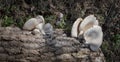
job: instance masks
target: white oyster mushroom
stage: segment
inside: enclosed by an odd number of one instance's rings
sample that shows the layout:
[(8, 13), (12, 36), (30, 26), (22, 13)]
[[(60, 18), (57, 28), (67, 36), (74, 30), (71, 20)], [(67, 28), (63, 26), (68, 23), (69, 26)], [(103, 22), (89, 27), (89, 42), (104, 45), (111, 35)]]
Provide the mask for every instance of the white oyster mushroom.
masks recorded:
[(82, 21), (82, 18), (78, 18), (73, 24), (71, 32), (71, 36), (74, 37), (78, 37), (79, 30), (79, 26)]
[(39, 24), (35, 26), (37, 27), (34, 28), (39, 29), (40, 33), (41, 32), (44, 36), (45, 34), (43, 27), (45, 25), (42, 23)]
[(45, 21), (42, 15), (38, 15), (37, 17), (36, 15), (36, 19), (40, 22), (38, 23), (41, 23), (45, 24)]
[(33, 31), (33, 35), (34, 33), (35, 35), (40, 33), (40, 30), (38, 29), (34, 29)]
[(80, 32), (79, 35), (82, 35), (86, 30), (90, 28), (94, 25), (98, 25), (98, 20), (95, 19), (97, 18), (93, 15), (90, 15), (86, 17), (81, 23), (79, 29)]
[(60, 20), (61, 19), (63, 19), (63, 15), (64, 16), (61, 12), (59, 15)]
[(56, 25), (60, 25), (60, 24), (63, 20), (64, 15), (62, 14), (64, 13), (58, 12), (56, 14), (57, 17), (55, 25), (56, 23)]
[(64, 13), (58, 12), (54, 13), (56, 14), (57, 18), (62, 19), (64, 15), (62, 14)]
[(85, 31), (84, 36), (84, 40), (85, 38), (86, 44), (88, 44), (89, 45), (91, 50), (93, 51), (97, 51), (101, 45), (103, 41), (103, 35), (102, 28), (100, 26), (94, 25), (94, 26)]
[(54, 31), (53, 32), (53, 27), (50, 23), (46, 23), (48, 24), (45, 24), (44, 29), (46, 35), (51, 36), (53, 35)]
[(35, 18), (32, 18), (25, 22), (24, 26), (23, 27), (24, 30), (31, 30), (35, 29), (36, 25), (38, 25), (40, 23), (45, 23), (43, 16), (39, 15)]
[(36, 18), (32, 18), (30, 19), (26, 22), (25, 23), (23, 27), (24, 30), (32, 30), (36, 27), (35, 26), (39, 24)]

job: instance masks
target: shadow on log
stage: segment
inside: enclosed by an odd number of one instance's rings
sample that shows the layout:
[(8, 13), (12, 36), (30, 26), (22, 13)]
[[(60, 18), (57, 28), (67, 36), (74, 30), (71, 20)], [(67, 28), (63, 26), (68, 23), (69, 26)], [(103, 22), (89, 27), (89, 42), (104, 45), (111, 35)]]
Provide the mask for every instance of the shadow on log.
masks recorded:
[(52, 39), (46, 38), (47, 37), (40, 35), (42, 34), (37, 35), (33, 35), (30, 31), (25, 31), (18, 29), (20, 28), (14, 27), (0, 27), (0, 62), (8, 62), (6, 61), (11, 62), (105, 62), (105, 59), (103, 54), (101, 50), (97, 51), (98, 52), (93, 52), (91, 51), (87, 48), (81, 48), (81, 43), (77, 40), (73, 38), (64, 36), (63, 33), (63, 31), (58, 29), (56, 30), (54, 36), (56, 36)]

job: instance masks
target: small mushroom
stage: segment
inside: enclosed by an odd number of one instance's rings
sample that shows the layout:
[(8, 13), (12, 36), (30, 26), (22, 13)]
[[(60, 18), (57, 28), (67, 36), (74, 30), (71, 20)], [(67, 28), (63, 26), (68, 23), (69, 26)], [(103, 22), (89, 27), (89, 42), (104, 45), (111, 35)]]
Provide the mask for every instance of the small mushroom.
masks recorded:
[(60, 25), (61, 21), (62, 22), (64, 14), (63, 16), (63, 13), (59, 12), (54, 13), (56, 14), (55, 26), (56, 25)]
[(97, 18), (93, 15), (90, 15), (86, 17), (81, 23), (79, 27), (79, 32), (80, 30), (79, 35), (82, 35), (86, 30), (90, 28), (94, 25), (98, 25), (98, 20), (95, 19)]
[(25, 23), (23, 27), (24, 30), (32, 30), (36, 27), (35, 26), (39, 24), (36, 18), (32, 18), (30, 19), (26, 22)]
[(35, 26), (36, 29), (40, 29), (39, 30), (43, 35), (45, 35), (44, 29), (43, 28), (44, 24), (42, 23), (39, 24)]
[(48, 36), (53, 36), (54, 30), (53, 32), (53, 27), (50, 23), (46, 23), (48, 24), (45, 24), (44, 29), (45, 34)]
[(38, 29), (34, 29), (32, 33), (35, 35), (39, 34), (40, 32), (40, 30)]
[(103, 41), (103, 35), (102, 28), (100, 26), (96, 25), (94, 25), (94, 26), (90, 28), (84, 32), (84, 38), (86, 42), (85, 43), (86, 45), (87, 43), (92, 51), (97, 51), (101, 45)]
[(32, 18), (25, 22), (24, 26), (23, 27), (24, 30), (31, 30), (35, 29), (36, 26), (41, 23), (45, 24), (45, 20), (44, 20), (43, 16), (39, 15), (35, 18)]
[(74, 37), (78, 37), (79, 30), (79, 26), (82, 21), (82, 18), (78, 18), (73, 24), (71, 32), (71, 36)]

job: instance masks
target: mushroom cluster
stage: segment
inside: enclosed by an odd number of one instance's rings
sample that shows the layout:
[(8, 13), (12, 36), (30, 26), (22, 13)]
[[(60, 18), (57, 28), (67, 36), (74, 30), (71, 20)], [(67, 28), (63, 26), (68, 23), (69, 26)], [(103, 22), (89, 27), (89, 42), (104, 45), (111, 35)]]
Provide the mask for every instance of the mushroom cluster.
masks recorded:
[(26, 21), (23, 27), (24, 31), (25, 30), (33, 31), (34, 34), (42, 33), (44, 35), (49, 35), (47, 34), (52, 35), (53, 33), (53, 27), (50, 23), (46, 23), (45, 25), (45, 21), (42, 15), (39, 15), (34, 18), (32, 18)]
[(74, 37), (78, 38), (82, 36), (83, 37), (85, 41), (84, 44), (88, 45), (91, 50), (93, 51), (97, 51), (101, 45), (103, 40), (103, 34), (102, 29), (99, 25), (98, 21), (94, 15), (90, 15), (84, 18), (85, 19), (79, 18), (74, 22), (74, 23), (72, 27), (71, 36)]

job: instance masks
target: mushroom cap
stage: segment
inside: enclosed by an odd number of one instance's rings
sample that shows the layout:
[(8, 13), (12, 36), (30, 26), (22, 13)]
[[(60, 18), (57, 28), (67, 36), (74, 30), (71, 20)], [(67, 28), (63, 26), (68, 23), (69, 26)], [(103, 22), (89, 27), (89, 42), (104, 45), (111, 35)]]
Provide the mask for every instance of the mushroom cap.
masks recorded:
[(37, 17), (36, 15), (36, 19), (37, 19), (39, 23), (44, 23), (45, 25), (45, 21), (43, 16), (42, 15), (38, 15)]
[(49, 23), (48, 23), (44, 25), (44, 30), (46, 34), (48, 34), (52, 35), (53, 33), (53, 26)]
[(32, 18), (25, 22), (25, 23), (23, 27), (23, 29), (27, 30), (31, 30), (35, 29), (36, 26), (41, 23), (44, 25), (45, 24), (45, 20), (44, 20), (43, 16), (39, 15), (35, 18)]
[(60, 18), (63, 18), (64, 15), (61, 13), (59, 15)]
[(37, 29), (39, 29), (42, 34), (45, 35), (44, 29), (43, 28), (44, 24), (42, 23), (40, 23), (34, 27)]
[(101, 46), (103, 39), (103, 35), (102, 28), (100, 26), (94, 25), (94, 26), (90, 28), (84, 32), (84, 38), (86, 42), (86, 43), (90, 45), (90, 49), (94, 51), (95, 51)]
[(36, 29), (43, 30), (44, 23), (43, 25), (43, 23), (39, 23), (39, 24), (35, 26)]
[(90, 28), (94, 25), (98, 25), (98, 20), (95, 19), (97, 18), (93, 15), (90, 15), (86, 17), (85, 18), (81, 23), (79, 29), (79, 30), (84, 32), (85, 31)]
[(28, 30), (32, 30), (36, 27), (35, 26), (39, 24), (36, 18), (32, 18), (27, 21), (25, 23), (23, 27), (23, 29)]
[(73, 37), (77, 37), (79, 32), (79, 26), (82, 21), (82, 18), (78, 18), (73, 24), (71, 32), (71, 36)]
[(38, 29), (34, 29), (32, 33), (35, 35), (40, 33), (40, 30)]

